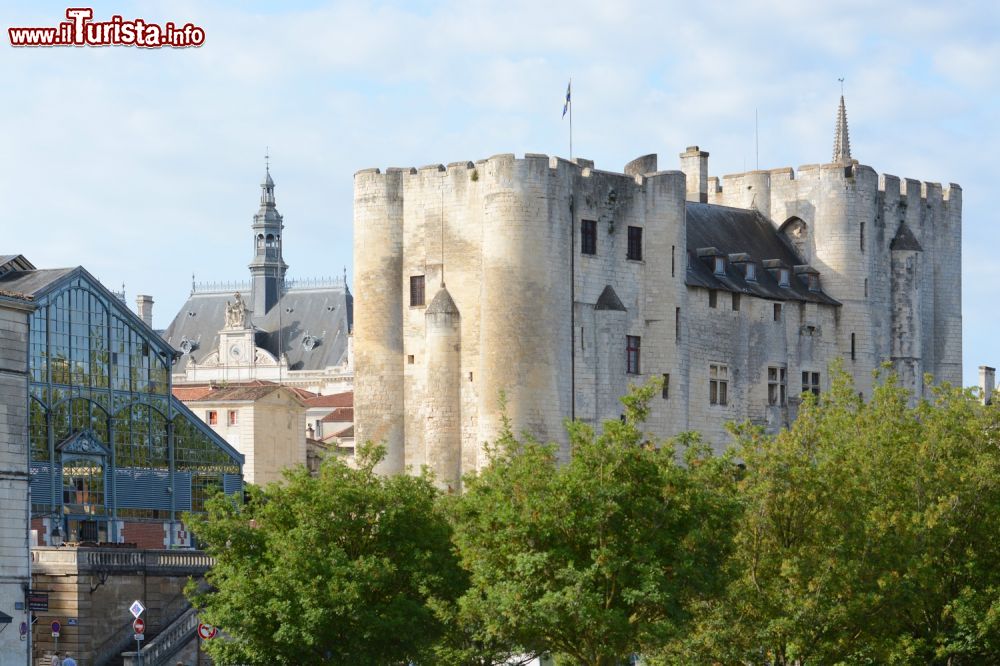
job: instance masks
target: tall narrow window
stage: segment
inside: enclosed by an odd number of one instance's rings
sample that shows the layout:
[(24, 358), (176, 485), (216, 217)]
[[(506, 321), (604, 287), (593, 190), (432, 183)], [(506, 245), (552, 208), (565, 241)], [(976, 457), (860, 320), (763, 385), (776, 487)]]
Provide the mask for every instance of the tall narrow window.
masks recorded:
[(711, 289), (709, 292), (709, 308), (717, 308), (717, 290)]
[(816, 372), (804, 371), (802, 373), (802, 393), (810, 392), (817, 396), (820, 394), (820, 373)]
[(851, 359), (856, 361), (856, 337), (855, 333), (851, 333)]
[(596, 255), (597, 245), (597, 223), (593, 220), (582, 220), (581, 225), (581, 250), (582, 254), (592, 255)]
[(746, 280), (751, 281), (756, 281), (756, 264), (752, 262), (748, 262), (746, 265)]
[(714, 257), (714, 274), (719, 275), (725, 275), (725, 259), (722, 257)]
[(640, 336), (626, 336), (627, 370), (627, 374), (640, 374)]
[(779, 272), (779, 286), (784, 287), (790, 287), (790, 272), (787, 268), (782, 268)]
[(676, 247), (672, 245), (671, 250), (671, 276), (673, 277), (675, 276), (676, 256)]
[(207, 419), (207, 423), (210, 425), (217, 425), (218, 421), (218, 414), (216, 410), (211, 410), (206, 413)]
[(669, 373), (664, 373), (662, 376), (663, 385), (662, 383), (662, 399), (669, 399), (669, 389), (670, 377)]
[(768, 367), (768, 404), (772, 406), (783, 406), (786, 404), (787, 370), (785, 367), (777, 366)]
[(868, 280), (867, 277), (864, 281), (864, 297), (867, 298), (869, 294), (868, 289)]
[(228, 410), (228, 425), (233, 426), (237, 425), (238, 421), (238, 414), (237, 410)]
[(642, 239), (642, 227), (637, 227), (629, 226), (627, 232), (627, 259), (632, 260), (642, 260), (643, 256)]
[(425, 305), (425, 277), (421, 275), (410, 277), (410, 306), (421, 306)]
[(773, 321), (781, 321), (782, 309), (782, 305), (779, 303), (775, 303), (773, 306)]
[(732, 302), (731, 306), (733, 311), (739, 311), (741, 307), (741, 294), (734, 292), (732, 295)]
[(861, 221), (860, 226), (860, 233), (859, 237), (860, 243), (860, 251), (863, 253), (865, 249), (865, 223)]
[(728, 366), (724, 364), (710, 364), (709, 380), (709, 396), (711, 405), (728, 405)]
[(681, 341), (681, 308), (677, 307), (675, 310), (675, 342), (678, 343)]

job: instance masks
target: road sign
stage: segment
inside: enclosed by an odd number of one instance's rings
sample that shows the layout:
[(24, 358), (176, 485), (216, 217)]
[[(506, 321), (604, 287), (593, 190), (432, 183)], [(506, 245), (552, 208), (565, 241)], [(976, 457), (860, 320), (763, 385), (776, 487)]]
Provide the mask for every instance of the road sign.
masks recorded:
[(132, 615), (137, 618), (144, 612), (145, 608), (143, 604), (139, 600), (135, 600), (132, 604), (129, 609)]
[(47, 593), (29, 591), (27, 597), (28, 609), (31, 611), (48, 611), (48, 604), (49, 598)]
[(22, 622), (21, 621), (19, 631), (20, 629), (20, 634), (21, 636), (25, 636), (27, 634), (28, 630), (28, 626), (27, 622)]
[(61, 629), (61, 624), (58, 620), (51, 622), (51, 630), (54, 635), (58, 635)]
[(135, 633), (134, 636), (134, 640), (139, 641), (145, 640), (144, 639), (144, 634), (142, 633)]
[(132, 624), (135, 634), (140, 634), (144, 633), (145, 623), (141, 618), (136, 618)]
[(198, 628), (198, 634), (200, 638), (204, 640), (208, 640), (216, 636), (218, 629), (213, 626), (201, 623)]

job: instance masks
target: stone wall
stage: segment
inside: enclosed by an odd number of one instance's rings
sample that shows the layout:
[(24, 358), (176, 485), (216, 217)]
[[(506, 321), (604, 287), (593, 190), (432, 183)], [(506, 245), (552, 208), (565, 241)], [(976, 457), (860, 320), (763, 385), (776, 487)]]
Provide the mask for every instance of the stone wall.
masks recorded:
[(29, 585), (29, 531), (30, 517), (28, 499), (29, 478), (27, 434), (27, 375), (28, 316), (30, 311), (26, 304), (3, 298), (0, 302), (0, 611), (12, 618), (9, 625), (0, 625), (0, 666), (22, 666), (27, 660), (27, 642), (20, 639), (19, 626), (29, 618), (25, 610), (15, 610), (15, 604), (25, 600), (25, 590)]

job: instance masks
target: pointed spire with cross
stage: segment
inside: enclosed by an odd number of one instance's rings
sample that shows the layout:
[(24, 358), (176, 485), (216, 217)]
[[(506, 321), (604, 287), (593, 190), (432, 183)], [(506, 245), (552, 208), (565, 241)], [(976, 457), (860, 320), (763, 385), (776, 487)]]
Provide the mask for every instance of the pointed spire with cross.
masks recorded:
[(851, 155), (845, 102), (843, 92), (843, 78), (838, 78), (841, 85), (841, 93), (836, 124), (832, 163), (850, 163), (853, 161)]

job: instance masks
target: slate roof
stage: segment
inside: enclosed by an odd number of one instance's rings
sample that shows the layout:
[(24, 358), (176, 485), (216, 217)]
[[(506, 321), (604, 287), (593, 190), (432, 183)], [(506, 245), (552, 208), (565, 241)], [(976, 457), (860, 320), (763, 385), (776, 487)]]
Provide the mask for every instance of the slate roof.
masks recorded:
[[(334, 286), (294, 288), (285, 291), (266, 315), (251, 314), (250, 320), (255, 330), (255, 344), (277, 357), (284, 353), (287, 357), (290, 370), (314, 371), (341, 364), (346, 359), (347, 339), (353, 325), (353, 297), (344, 284)], [(226, 302), (233, 300), (233, 293), (227, 292), (196, 292), (192, 294), (163, 334), (164, 339), (176, 349), (180, 349), (182, 339), (197, 341), (198, 345), (190, 354), (184, 354), (173, 367), (174, 374), (184, 372), (191, 355), (199, 362), (219, 347), (218, 331), (224, 327)], [(311, 349), (302, 343), (307, 335), (319, 340)]]
[[(837, 301), (822, 291), (811, 291), (805, 279), (795, 274), (795, 267), (805, 263), (798, 255), (790, 242), (759, 211), (708, 204), (688, 202), (686, 206), (686, 223), (688, 262), (686, 277), (686, 285), (748, 294), (772, 300), (794, 300), (839, 305)], [(729, 259), (729, 255), (745, 254), (757, 265), (755, 281), (746, 280), (744, 269), (735, 265)], [(724, 275), (715, 275), (712, 257), (698, 257), (698, 250), (702, 248), (715, 248), (726, 258)], [(790, 271), (789, 287), (783, 287), (763, 263), (776, 260)]]
[(17, 294), (30, 297), (35, 297), (42, 293), (61, 279), (76, 271), (78, 268), (61, 268), (59, 269), (40, 269), (23, 271), (15, 270), (0, 275), (0, 289)]

